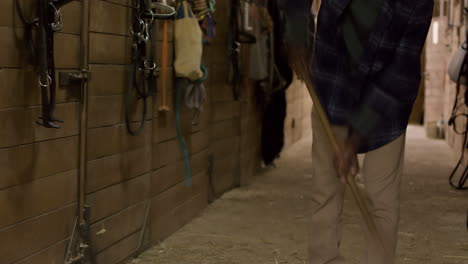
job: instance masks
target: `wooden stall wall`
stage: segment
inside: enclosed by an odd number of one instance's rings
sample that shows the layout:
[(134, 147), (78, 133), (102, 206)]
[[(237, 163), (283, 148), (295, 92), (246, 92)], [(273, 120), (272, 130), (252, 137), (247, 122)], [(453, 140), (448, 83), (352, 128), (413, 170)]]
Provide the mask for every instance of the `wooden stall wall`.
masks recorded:
[[(156, 96), (150, 97), (144, 131), (139, 136), (130, 136), (125, 127), (125, 95), (128, 83), (128, 66), (131, 60), (131, 39), (129, 27), (131, 18), (130, 0), (89, 0), (89, 28), (84, 28), (88, 39), (87, 66), (90, 72), (87, 91), (84, 135), (80, 133), (80, 85), (57, 88), (57, 115), (65, 121), (60, 129), (47, 129), (35, 124), (41, 109), (37, 73), (26, 63), (23, 34), (25, 28), (18, 17), (14, 0), (1, 0), (0, 5), (0, 51), (0, 160), (0, 264), (40, 264), (63, 263), (77, 213), (77, 197), (80, 156), (85, 157), (85, 200), (90, 209), (90, 234), (92, 250), (97, 264), (122, 263), (138, 252), (162, 241), (193, 218), (213, 199), (228, 190), (249, 183), (260, 165), (260, 132), (261, 118), (252, 84), (243, 79), (242, 100), (234, 100), (231, 86), (226, 83), (229, 68), (228, 51), (228, 22), (229, 1), (217, 1), (215, 16), (217, 23), (217, 35), (211, 44), (205, 46), (204, 61), (209, 71), (209, 77), (205, 84), (208, 96), (198, 125), (192, 125), (192, 112), (183, 105), (181, 112), (181, 128), (189, 149), (192, 184), (186, 187), (184, 165), (175, 127), (174, 104), (176, 88), (173, 72), (173, 24), (169, 21), (169, 66), (166, 89), (170, 112), (160, 112), (162, 86), (159, 77)], [(75, 1), (63, 7), (63, 30), (55, 35), (55, 53), (57, 72), (81, 69), (82, 1)], [(291, 89), (291, 114), (287, 123), (293, 119), (300, 130), (308, 126), (304, 114), (310, 106), (298, 106), (305, 101), (300, 87)], [(161, 66), (162, 32), (163, 22), (157, 21), (157, 64)], [(143, 105), (139, 103), (131, 112), (131, 122), (138, 123)], [(20, 0), (28, 17), (32, 12), (34, 0)], [(296, 141), (303, 133), (287, 130), (288, 142)], [(84, 151), (80, 152), (79, 135), (87, 138)], [(248, 56), (247, 49), (243, 48), (243, 57)], [(247, 72), (248, 65), (244, 64), (243, 71)]]
[[(88, 85), (86, 168), (86, 200), (90, 208), (90, 233), (93, 251), (97, 263), (118, 263), (136, 251), (147, 206), (150, 198), (152, 167), (153, 110), (148, 111), (143, 132), (137, 136), (128, 135), (125, 124), (125, 94), (127, 89), (129, 74), (128, 70), (131, 59), (132, 42), (129, 30), (131, 21), (130, 1), (95, 1), (90, 1), (89, 40), (89, 68), (91, 76)], [(141, 117), (142, 106), (141, 101), (132, 113), (132, 121), (139, 122)], [(152, 109), (153, 105), (149, 99), (148, 109)]]
[[(449, 1), (445, 1), (445, 10), (440, 13), (436, 10), (431, 32), (428, 40), (431, 41), (431, 34), (435, 34), (434, 25), (437, 21), (439, 24), (439, 41), (438, 46), (431, 43), (435, 47), (431, 50), (426, 51), (428, 72), (436, 67), (433, 64), (444, 62), (448, 66), (462, 44), (466, 41), (465, 31), (466, 32), (465, 16), (462, 11), (463, 1), (459, 0), (453, 1), (453, 14), (450, 25), (448, 23), (450, 14)], [(467, 154), (468, 150), (464, 146), (464, 135), (456, 133), (453, 126), (449, 126), (449, 122), (457, 94), (456, 83), (449, 78), (446, 67), (439, 75), (435, 75), (434, 71), (427, 73), (432, 77), (431, 81), (439, 83), (439, 93), (432, 97), (437, 97), (440, 105), (437, 109), (439, 115), (444, 122), (442, 125), (443, 131), (442, 136), (444, 136), (447, 143), (452, 147), (455, 157), (459, 158), (463, 150), (465, 153), (463, 164), (468, 164)], [(457, 115), (466, 114), (468, 110), (463, 104), (463, 100), (459, 99), (458, 111)], [(463, 118), (457, 118), (456, 123), (460, 131), (464, 131), (466, 120)], [(466, 85), (461, 85), (459, 97), (463, 98), (466, 89)], [(454, 177), (454, 182), (457, 182), (461, 174), (460, 170)], [(440, 4), (437, 0), (436, 7)]]
[[(176, 87), (173, 72), (173, 23), (168, 21), (169, 59), (166, 90), (169, 112), (161, 112), (162, 96), (161, 78), (158, 79), (157, 94), (149, 101), (144, 131), (139, 136), (132, 136), (127, 132), (125, 124), (125, 93), (128, 81), (128, 66), (130, 62), (131, 42), (129, 30), (131, 11), (128, 5), (130, 1), (91, 1), (90, 20), (90, 48), (89, 57), (92, 76), (89, 85), (87, 168), (87, 199), (91, 209), (91, 233), (97, 263), (118, 263), (140, 250), (164, 239), (194, 217), (207, 203), (207, 174), (210, 137), (209, 120), (210, 108), (208, 104), (197, 126), (192, 126), (192, 112), (182, 106), (181, 113), (181, 126), (190, 154), (192, 183), (188, 188), (185, 184), (185, 173), (181, 149), (176, 136), (174, 95)], [(157, 65), (161, 65), (163, 22), (157, 21)], [(142, 102), (132, 110), (132, 121), (137, 123), (141, 120)], [(143, 241), (139, 242), (143, 231)]]
[[(76, 212), (76, 197), (78, 165), (79, 104), (73, 90), (59, 89), (57, 93), (57, 107), (58, 117), (66, 121), (60, 130), (48, 129), (36, 124), (41, 111), (38, 79), (32, 67), (27, 64), (23, 38), (24, 28), (16, 13), (13, 0), (0, 1), (0, 45), (1, 49), (0, 64), (0, 124), (2, 128), (0, 134), (0, 210), (2, 216), (0, 222), (0, 263), (47, 263), (63, 261), (63, 254), (75, 220)], [(80, 3), (76, 2), (63, 9), (63, 14), (71, 19), (64, 23), (62, 32), (56, 35), (56, 64), (57, 70), (79, 69), (80, 65), (80, 25), (73, 22), (81, 17)], [(26, 6), (33, 1), (22, 0), (21, 3)], [(32, 12), (31, 8), (24, 8), (27, 16)]]
[[(243, 86), (240, 92), (240, 100), (234, 100), (233, 87), (227, 83), (230, 62), (227, 56), (228, 52), (229, 16), (229, 1), (218, 1), (215, 16), (217, 27), (216, 37), (210, 45), (206, 47), (205, 60), (211, 72), (208, 81), (211, 111), (212, 140), (210, 158), (213, 162), (209, 180), (212, 195), (216, 196), (241, 184), (247, 184), (247, 177), (253, 175), (253, 166), (259, 167), (259, 138), (260, 124), (258, 111), (256, 108), (253, 87), (249, 81), (243, 79)], [(241, 69), (243, 77), (249, 71), (244, 59)], [(241, 53), (246, 59), (248, 48), (244, 47)]]

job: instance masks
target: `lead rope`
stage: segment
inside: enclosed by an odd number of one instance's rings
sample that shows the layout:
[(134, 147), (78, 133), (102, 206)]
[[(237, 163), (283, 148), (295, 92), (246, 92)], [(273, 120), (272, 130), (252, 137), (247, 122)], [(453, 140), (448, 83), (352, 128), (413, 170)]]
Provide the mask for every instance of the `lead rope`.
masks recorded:
[[(192, 87), (192, 91), (199, 95), (203, 94), (204, 90), (203, 83), (206, 80), (208, 71), (205, 66), (201, 65), (200, 67), (203, 74), (201, 78), (190, 83), (187, 78), (176, 78), (176, 92), (175, 113), (175, 117), (177, 137), (182, 150), (185, 170), (185, 179), (186, 186), (191, 186), (191, 170), (189, 153), (187, 145), (185, 140), (183, 136), (182, 130), (180, 124), (180, 114), (183, 97), (183, 90), (188, 84)], [(198, 108), (199, 104), (195, 104), (198, 106), (194, 107), (194, 115), (192, 121), (192, 125), (196, 125), (198, 121), (199, 112), (202, 108)], [(187, 6), (179, 6), (179, 8), (183, 8), (184, 12), (184, 17), (187, 17), (189, 12), (187, 9)], [(187, 89), (185, 97), (187, 102), (188, 97), (190, 97), (188, 88)], [(180, 2), (180, 5), (184, 5), (187, 3)]]
[[(184, 137), (182, 131), (180, 124), (180, 113), (182, 101), (182, 95), (186, 80), (185, 78), (176, 78), (176, 89), (175, 112), (175, 122), (177, 137), (179, 143), (182, 150), (184, 164), (185, 172), (185, 183), (187, 187), (191, 185), (191, 170), (189, 154), (188, 148)], [(179, 1), (179, 5), (178, 10), (183, 7), (184, 17), (188, 17), (188, 12), (186, 8), (180, 5), (184, 5), (184, 1)]]
[(183, 78), (177, 78), (176, 99), (175, 115), (176, 127), (177, 137), (182, 150), (183, 157), (185, 170), (186, 186), (191, 186), (191, 170), (189, 154), (188, 148), (185, 140), (183, 136), (182, 131), (180, 124), (180, 110), (182, 102), (182, 95), (186, 80)]

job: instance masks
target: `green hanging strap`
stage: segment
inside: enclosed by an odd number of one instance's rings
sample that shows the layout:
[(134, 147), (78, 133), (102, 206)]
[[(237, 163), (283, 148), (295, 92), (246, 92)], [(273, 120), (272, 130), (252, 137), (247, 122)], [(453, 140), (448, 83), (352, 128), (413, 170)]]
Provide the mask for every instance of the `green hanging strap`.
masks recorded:
[[(191, 182), (191, 170), (189, 152), (185, 140), (183, 136), (182, 131), (180, 124), (180, 113), (184, 88), (189, 80), (185, 78), (177, 78), (176, 83), (177, 83), (176, 92), (176, 97), (175, 116), (177, 136), (180, 145), (182, 149), (185, 169), (186, 179), (186, 186), (190, 186)], [(193, 82), (194, 84), (198, 84), (202, 83), (206, 80), (208, 75), (208, 71), (206, 67), (202, 64), (201, 69), (204, 74), (203, 77)]]
[(186, 78), (177, 78), (176, 101), (175, 114), (176, 128), (178, 140), (183, 152), (183, 158), (185, 167), (186, 181), (186, 186), (190, 186), (191, 184), (191, 169), (190, 165), (189, 152), (184, 138), (182, 132), (180, 125), (180, 113), (182, 97), (184, 87), (185, 79)]

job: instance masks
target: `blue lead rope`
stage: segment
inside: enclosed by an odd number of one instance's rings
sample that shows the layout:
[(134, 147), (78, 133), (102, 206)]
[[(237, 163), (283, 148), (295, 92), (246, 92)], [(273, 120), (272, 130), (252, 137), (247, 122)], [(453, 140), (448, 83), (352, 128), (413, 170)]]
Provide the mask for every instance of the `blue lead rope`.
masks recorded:
[[(183, 91), (186, 78), (177, 78), (176, 101), (175, 114), (176, 128), (178, 140), (180, 145), (182, 149), (185, 168), (186, 180), (186, 186), (191, 186), (191, 170), (189, 152), (184, 138), (182, 132), (180, 125), (180, 113), (182, 98)], [(193, 82), (196, 84), (202, 83), (206, 80), (208, 75), (208, 70), (203, 64), (201, 67), (203, 74), (202, 78), (199, 79)]]
[(182, 131), (180, 125), (180, 113), (183, 89), (184, 87), (184, 82), (185, 82), (184, 78), (177, 78), (176, 104), (175, 114), (176, 124), (176, 128), (178, 140), (182, 149), (185, 168), (186, 180), (186, 186), (190, 186), (191, 184), (191, 169), (190, 165), (189, 152), (184, 138), (182, 134)]

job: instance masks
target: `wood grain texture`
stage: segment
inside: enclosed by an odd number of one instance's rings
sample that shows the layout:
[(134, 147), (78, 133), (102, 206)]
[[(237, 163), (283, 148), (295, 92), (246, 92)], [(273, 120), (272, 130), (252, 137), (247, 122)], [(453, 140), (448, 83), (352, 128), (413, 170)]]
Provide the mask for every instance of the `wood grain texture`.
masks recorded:
[(77, 137), (69, 137), (60, 139), (53, 140), (4, 149), (0, 149), (0, 168), (2, 168), (2, 177), (0, 177), (0, 189), (4, 189), (8, 187), (20, 184), (24, 184), (34, 180), (42, 178), (59, 173), (69, 171), (77, 168), (78, 148), (78, 141)]
[(38, 252), (20, 261), (13, 263), (16, 264), (55, 264), (64, 263), (65, 258), (65, 254), (68, 244), (69, 239), (58, 243), (52, 246)]
[(143, 147), (137, 149), (124, 152), (91, 161), (88, 163), (87, 172), (87, 183), (86, 191), (89, 193), (109, 186), (117, 183), (131, 179), (144, 174), (150, 172), (151, 168), (151, 147)]
[(2, 208), (2, 218), (0, 218), (0, 229), (16, 223), (71, 204), (76, 201), (77, 179), (77, 171), (75, 170), (37, 180), (26, 184), (20, 185), (0, 191), (0, 208)]
[(131, 13), (131, 9), (127, 7), (115, 4), (108, 2), (98, 0), (96, 1), (91, 1), (90, 10), (90, 31), (93, 32), (106, 33), (118, 35), (130, 35)]
[(150, 184), (150, 175), (147, 174), (142, 176), (114, 185), (94, 193), (87, 195), (87, 200), (91, 209), (90, 217), (91, 223), (94, 223), (119, 212), (129, 207), (145, 200), (149, 198)]
[(71, 235), (75, 220), (76, 206), (72, 205), (24, 222), (19, 223), (16, 225), (0, 230), (0, 263), (10, 264), (20, 260), (26, 256), (31, 255), (57, 243), (65, 239)]
[(91, 226), (90, 231), (91, 239), (94, 249), (95, 254), (97, 254), (128, 236), (136, 232), (141, 229), (145, 215), (147, 203), (143, 202), (129, 208), (117, 214), (96, 223)]

